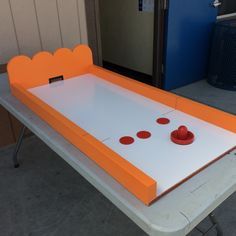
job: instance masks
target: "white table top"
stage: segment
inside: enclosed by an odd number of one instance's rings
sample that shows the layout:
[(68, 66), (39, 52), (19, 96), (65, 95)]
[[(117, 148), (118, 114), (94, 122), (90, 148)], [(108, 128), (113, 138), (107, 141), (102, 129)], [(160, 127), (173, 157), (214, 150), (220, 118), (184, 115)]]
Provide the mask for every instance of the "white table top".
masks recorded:
[(229, 154), (183, 184), (171, 192), (149, 207), (146, 206), (134, 197), (93, 162), (44, 122), (25, 106), (10, 94), (6, 73), (0, 76), (0, 104), (4, 107), (25, 125), (51, 148), (111, 201), (140, 227), (150, 235), (174, 235), (178, 236), (187, 234), (203, 219), (213, 210), (236, 190), (236, 151)]
[[(100, 141), (122, 157), (156, 181), (157, 185), (157, 196), (160, 196), (220, 156), (235, 147), (236, 143), (236, 134), (179, 111), (114, 84), (111, 83), (91, 74), (85, 74), (73, 78), (28, 89), (31, 93), (47, 104)], [(186, 125), (195, 135), (195, 141), (190, 145), (177, 145), (170, 140), (170, 133), (182, 125)], [(134, 143), (127, 145), (120, 144), (119, 139), (124, 136), (130, 136), (134, 138)], [(152, 136), (147, 139), (139, 139), (136, 135), (136, 133), (144, 130), (150, 132)], [(158, 124), (156, 120), (161, 117), (165, 117), (169, 119), (170, 123), (163, 125)]]

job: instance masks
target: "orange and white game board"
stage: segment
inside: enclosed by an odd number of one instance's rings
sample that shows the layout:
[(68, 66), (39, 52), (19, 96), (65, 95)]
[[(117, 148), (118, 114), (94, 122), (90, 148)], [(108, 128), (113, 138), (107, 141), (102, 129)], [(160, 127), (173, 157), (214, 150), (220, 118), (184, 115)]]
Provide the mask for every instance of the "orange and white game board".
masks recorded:
[(93, 65), (90, 49), (86, 46), (80, 44), (73, 52), (68, 49), (59, 49), (54, 55), (44, 52), (37, 54), (32, 60), (24, 56), (19, 56), (12, 59), (8, 66), (9, 78), (13, 94), (72, 143), (80, 149), (132, 193), (147, 205), (154, 201), (209, 165), (220, 158), (227, 152), (236, 147), (236, 117), (232, 115), (161, 90), (138, 82)]

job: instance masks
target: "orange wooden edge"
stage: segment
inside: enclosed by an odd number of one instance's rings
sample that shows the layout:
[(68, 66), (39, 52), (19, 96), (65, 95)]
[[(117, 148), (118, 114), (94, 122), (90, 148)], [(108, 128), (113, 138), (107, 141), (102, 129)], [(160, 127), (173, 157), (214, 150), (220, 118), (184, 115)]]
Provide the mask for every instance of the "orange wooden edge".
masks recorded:
[(93, 64), (92, 53), (89, 47), (85, 45), (79, 45), (72, 51), (66, 48), (59, 48), (56, 52), (52, 54), (48, 52), (40, 52), (34, 55), (32, 59), (26, 56), (17, 56), (11, 59), (8, 64), (7, 67), (9, 78), (11, 84), (16, 83), (20, 84), (22, 87), (27, 88), (36, 87), (48, 83), (48, 79), (54, 77), (61, 75), (66, 79), (86, 73), (91, 65)]
[(107, 70), (94, 65), (90, 67), (89, 72), (102, 78), (110, 82), (137, 93), (151, 99), (166, 105), (190, 115), (203, 120), (207, 122), (230, 131), (236, 133), (236, 116), (211, 107), (194, 101), (157, 88), (151, 86), (131, 79), (113, 72)]
[(154, 180), (138, 169), (102, 143), (72, 122), (55, 110), (43, 102), (35, 96), (29, 92), (21, 86), (17, 84), (12, 84), (11, 87), (13, 95), (15, 96), (32, 110), (40, 117), (48, 123), (58, 132), (70, 141), (74, 145), (87, 155), (101, 167), (120, 183), (128, 190), (144, 203), (147, 205), (154, 200), (157, 196), (156, 197), (157, 184), (155, 180)]
[(97, 66), (96, 65), (92, 65), (89, 69), (89, 73), (91, 73), (105, 80), (118, 85), (122, 87), (151, 99), (155, 101), (157, 101), (163, 104), (171, 107), (175, 109), (177, 102), (178, 96), (174, 94), (143, 83), (129, 78), (116, 73)]
[(98, 76), (103, 79), (137, 93), (143, 96), (171, 107), (233, 132), (236, 132), (236, 116), (193, 101), (159, 89), (133, 80), (126, 77), (93, 65), (91, 50), (85, 45), (80, 45), (72, 51), (68, 49), (58, 49), (53, 55), (47, 52), (41, 52), (35, 55), (32, 60), (24, 56), (18, 56), (12, 59), (8, 65), (8, 70), (9, 78), (13, 94), (42, 118), (46, 121), (56, 130), (69, 140), (73, 144), (78, 147), (93, 160), (138, 198), (146, 204), (148, 204), (157, 197), (156, 192), (157, 184), (154, 180), (125, 160), (92, 136), (36, 97), (27, 91), (28, 88), (35, 87), (48, 83), (48, 78), (61, 75), (66, 79), (86, 73), (91, 73)]

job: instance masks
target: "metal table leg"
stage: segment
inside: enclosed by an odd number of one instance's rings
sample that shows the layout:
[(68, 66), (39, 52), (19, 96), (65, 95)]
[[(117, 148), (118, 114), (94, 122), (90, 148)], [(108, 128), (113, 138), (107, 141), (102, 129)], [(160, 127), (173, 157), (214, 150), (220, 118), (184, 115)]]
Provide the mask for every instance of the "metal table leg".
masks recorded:
[(14, 149), (13, 155), (13, 159), (14, 167), (17, 168), (19, 167), (19, 163), (17, 159), (17, 155), (19, 150), (21, 146), (21, 145), (24, 135), (26, 128), (25, 126), (21, 126), (23, 127), (21, 128), (20, 133), (18, 137), (17, 142)]
[(212, 224), (212, 226), (205, 232), (204, 232), (200, 229), (198, 227), (194, 228), (202, 234), (202, 236), (207, 236), (211, 230), (212, 231), (214, 228), (216, 231), (216, 235), (219, 236), (223, 236), (223, 232), (213, 212), (208, 215), (208, 216)]
[(216, 218), (213, 212), (209, 214), (209, 217), (212, 223), (215, 227), (217, 234), (217, 236), (223, 236), (223, 232), (217, 220), (216, 219)]

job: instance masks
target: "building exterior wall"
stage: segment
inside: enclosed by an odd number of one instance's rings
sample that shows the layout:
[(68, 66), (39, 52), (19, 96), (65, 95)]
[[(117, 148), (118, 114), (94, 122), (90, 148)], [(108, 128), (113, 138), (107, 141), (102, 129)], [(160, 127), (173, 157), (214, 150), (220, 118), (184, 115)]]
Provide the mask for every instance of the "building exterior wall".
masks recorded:
[(76, 45), (82, 43), (87, 44), (88, 41), (87, 36), (87, 31), (85, 7), (84, 0), (19, 0), (1, 0), (0, 5), (0, 64), (4, 64), (8, 62), (11, 57), (20, 54), (31, 56), (39, 51), (45, 50), (46, 51), (53, 51), (61, 47), (65, 47), (72, 48)]

